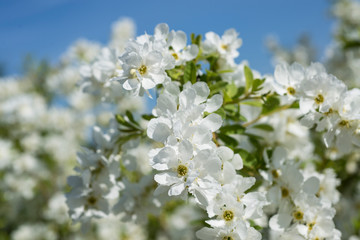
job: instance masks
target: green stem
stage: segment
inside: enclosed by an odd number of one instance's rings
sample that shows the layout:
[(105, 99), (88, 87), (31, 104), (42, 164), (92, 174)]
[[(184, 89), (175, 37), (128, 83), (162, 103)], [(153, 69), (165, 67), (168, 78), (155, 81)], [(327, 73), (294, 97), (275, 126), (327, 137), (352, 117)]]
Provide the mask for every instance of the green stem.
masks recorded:
[(262, 99), (262, 97), (260, 96), (251, 96), (253, 97), (249, 96), (252, 94), (250, 93), (247, 94), (240, 98), (233, 100), (229, 102), (226, 102), (222, 105), (235, 104), (242, 102), (240, 101), (249, 100), (258, 99)]
[(243, 124), (242, 125), (243, 127), (247, 127), (255, 123), (264, 117), (268, 116), (273, 114), (287, 109), (291, 107), (293, 105), (291, 104), (286, 104), (288, 105), (284, 105), (274, 110), (264, 114), (259, 115), (258, 117), (250, 121)]

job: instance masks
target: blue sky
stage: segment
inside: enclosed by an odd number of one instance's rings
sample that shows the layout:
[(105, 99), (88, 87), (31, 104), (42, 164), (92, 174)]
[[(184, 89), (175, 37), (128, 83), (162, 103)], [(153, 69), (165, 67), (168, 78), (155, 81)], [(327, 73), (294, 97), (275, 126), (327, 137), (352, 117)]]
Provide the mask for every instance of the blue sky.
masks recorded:
[(107, 42), (109, 38), (111, 23), (122, 17), (131, 17), (137, 25), (137, 33), (141, 34), (145, 32), (152, 33), (155, 25), (161, 22), (167, 22), (171, 29), (182, 30), (189, 34), (192, 32), (204, 34), (210, 30), (221, 34), (228, 28), (236, 28), (243, 40), (239, 60), (247, 59), (252, 67), (266, 73), (273, 72), (269, 54), (264, 45), (265, 38), (270, 34), (276, 35), (285, 46), (292, 46), (301, 33), (308, 33), (321, 54), (330, 41), (333, 22), (329, 15), (329, 0), (303, 0), (299, 1), (285, 0), (211, 0), (204, 1), (194, 0), (171, 1), (167, 0), (137, 1), (105, 0), (0, 0), (0, 62), (5, 63), (6, 74), (19, 74), (22, 60), (26, 53), (31, 53), (37, 58), (46, 58), (54, 63), (71, 43), (80, 38), (85, 38), (103, 43)]

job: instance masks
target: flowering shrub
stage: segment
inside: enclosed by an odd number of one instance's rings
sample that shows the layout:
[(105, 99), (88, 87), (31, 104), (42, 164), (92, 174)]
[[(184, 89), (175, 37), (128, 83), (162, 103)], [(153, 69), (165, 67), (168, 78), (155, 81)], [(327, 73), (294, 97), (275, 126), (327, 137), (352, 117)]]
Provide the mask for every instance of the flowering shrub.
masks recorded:
[[(347, 238), (356, 240), (360, 234), (360, 217), (359, 213), (360, 189), (358, 169), (360, 139), (359, 20), (360, 6), (357, 1), (340, 0), (334, 4), (333, 14), (340, 20), (336, 31), (338, 38), (328, 51), (324, 63), (313, 62), (312, 46), (304, 40), (293, 51), (284, 49), (272, 40), (268, 44), (274, 53), (275, 70), (272, 75), (263, 75), (250, 67), (247, 61), (237, 62), (242, 41), (237, 30), (229, 29), (221, 36), (211, 31), (203, 36), (172, 30), (164, 23), (157, 25), (152, 33), (135, 37), (134, 24), (127, 18), (114, 24), (111, 39), (107, 46), (84, 40), (77, 41), (63, 56), (58, 66), (40, 65), (30, 66), (26, 75), (15, 80), (8, 78), (0, 82), (4, 94), (0, 95), (0, 216), (7, 216), (5, 221), (0, 219), (0, 239), (210, 239), (229, 240), (284, 239), (334, 240)], [(143, 99), (156, 101), (156, 105), (146, 113), (143, 108)]]
[[(71, 174), (76, 163), (76, 153), (82, 145), (92, 146), (87, 132), (96, 124), (104, 125), (115, 112), (136, 111), (142, 109), (144, 104), (141, 99), (132, 99), (131, 103), (125, 102), (132, 96), (126, 96), (125, 92), (116, 92), (117, 101), (124, 102), (119, 106), (103, 103), (100, 98), (112, 92), (105, 90), (101, 93), (93, 91), (92, 95), (81, 93), (75, 84), (82, 79), (79, 71), (79, 67), (94, 61), (97, 55), (101, 53), (101, 45), (87, 40), (79, 40), (73, 44), (63, 56), (59, 64), (55, 66), (51, 66), (44, 61), (39, 63), (34, 60), (28, 59), (24, 76), (10, 77), (1, 78), (0, 83), (1, 92), (0, 99), (0, 239), (33, 240), (44, 239), (48, 240), (61, 239), (105, 239), (114, 234), (120, 233), (125, 236), (132, 232), (140, 232), (138, 227), (130, 224), (122, 224), (116, 219), (108, 219), (96, 222), (90, 231), (85, 235), (79, 232), (79, 226), (69, 224), (68, 210), (64, 193), (67, 189), (66, 177)], [(125, 19), (118, 22), (114, 26), (112, 40), (118, 43), (114, 48), (122, 49), (121, 39), (132, 37), (134, 30), (134, 24), (129, 20)], [(90, 91), (90, 85), (82, 88)]]
[[(116, 114), (107, 128), (94, 128), (95, 148), (85, 149), (78, 154), (77, 174), (67, 179), (71, 189), (67, 194), (67, 202), (71, 218), (76, 222), (81, 222), (85, 232), (92, 218), (102, 218), (114, 215), (148, 228), (149, 238), (192, 239), (259, 239), (263, 238), (280, 239), (341, 239), (341, 233), (334, 224), (335, 206), (339, 201), (340, 195), (337, 188), (340, 184), (334, 166), (338, 167), (335, 160), (353, 153), (360, 145), (360, 90), (356, 88), (348, 89), (345, 83), (328, 73), (320, 62), (307, 65), (281, 63), (276, 66), (274, 76), (262, 75), (244, 63), (237, 64), (234, 59), (239, 56), (238, 50), (242, 43), (238, 33), (233, 29), (227, 30), (221, 37), (211, 31), (203, 36), (192, 34), (189, 44), (185, 32), (172, 30), (165, 24), (158, 24), (153, 35), (145, 34), (129, 40), (118, 58), (113, 55), (116, 51), (104, 49), (83, 75), (83, 85), (89, 84), (96, 79), (102, 83), (99, 92), (119, 86), (133, 96), (155, 98), (157, 103), (150, 114), (131, 113)], [(197, 220), (192, 224), (184, 219), (178, 228), (183, 230), (182, 235), (175, 235), (168, 224), (169, 218), (178, 217), (174, 211), (189, 204), (195, 213), (192, 217)], [(137, 153), (141, 149), (147, 149), (148, 162)], [(114, 96), (103, 94), (105, 100), (114, 101)], [(327, 155), (332, 150), (331, 161)]]

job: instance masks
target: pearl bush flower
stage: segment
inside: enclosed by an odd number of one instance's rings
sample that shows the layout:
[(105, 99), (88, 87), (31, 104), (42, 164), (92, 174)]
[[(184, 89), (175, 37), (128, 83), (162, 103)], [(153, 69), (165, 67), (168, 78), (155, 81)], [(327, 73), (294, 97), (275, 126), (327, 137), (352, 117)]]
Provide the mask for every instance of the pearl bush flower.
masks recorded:
[[(253, 69), (246, 59), (236, 62), (242, 42), (236, 29), (228, 29), (222, 36), (210, 31), (203, 36), (172, 29), (165, 23), (158, 24), (152, 34), (135, 35), (135, 26), (131, 20), (124, 19), (113, 25), (112, 37), (106, 46), (84, 40), (76, 42), (64, 55), (59, 66), (33, 67), (25, 77), (3, 79), (0, 84), (4, 92), (0, 97), (0, 200), (5, 207), (0, 207), (0, 215), (6, 217), (6, 222), (0, 222), (5, 238), (24, 239), (55, 239), (57, 235), (67, 239), (215, 239), (224, 240), (291, 239), (324, 240), (355, 239), (359, 231), (358, 207), (360, 200), (357, 168), (360, 154), (360, 92), (354, 77), (348, 81), (330, 67), (335, 62), (310, 63), (309, 49), (303, 46), (294, 53), (281, 51), (276, 59), (298, 59), (307, 66), (297, 63), (281, 62), (276, 67), (273, 75), (264, 75)], [(339, 8), (337, 14), (345, 19), (340, 26), (341, 45), (336, 51), (346, 49), (346, 61), (350, 61), (348, 71), (357, 63), (356, 40), (353, 17), (346, 18)], [(156, 101), (156, 106), (143, 112), (144, 92)], [(68, 176), (66, 186), (64, 175)]]

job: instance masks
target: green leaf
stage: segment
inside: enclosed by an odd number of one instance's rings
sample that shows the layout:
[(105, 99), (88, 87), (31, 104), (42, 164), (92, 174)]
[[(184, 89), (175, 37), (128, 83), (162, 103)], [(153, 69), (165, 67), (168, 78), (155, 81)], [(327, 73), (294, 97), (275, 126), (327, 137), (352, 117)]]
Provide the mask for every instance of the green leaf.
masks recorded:
[(243, 101), (239, 103), (241, 104), (248, 105), (258, 107), (262, 107), (263, 105), (263, 103), (259, 100), (252, 100), (248, 101)]
[(360, 46), (360, 41), (358, 40), (354, 40), (350, 41), (346, 41), (343, 45), (343, 47), (345, 50), (353, 48), (359, 48)]
[(243, 116), (240, 113), (240, 109), (238, 105), (234, 104), (231, 104), (223, 106), (223, 108), (226, 112), (226, 118), (232, 120), (236, 122), (247, 122), (247, 119)]
[(193, 33), (190, 35), (191, 43), (194, 44), (195, 44), (199, 46), (200, 47), (201, 42), (201, 38), (202, 38), (201, 34), (200, 34), (196, 36), (195, 33)]
[(140, 126), (135, 120), (131, 112), (127, 110), (125, 114), (126, 114), (126, 115), (130, 121), (131, 122), (138, 126)]
[(233, 124), (235, 125), (230, 125), (224, 126), (219, 129), (221, 133), (228, 134), (242, 134), (245, 130), (245, 129), (242, 125), (238, 124)]
[(214, 72), (216, 72), (217, 68), (217, 62), (219, 57), (217, 56), (212, 56), (214, 55), (210, 56), (206, 58), (209, 63), (209, 69)]
[(200, 46), (202, 40), (202, 36), (200, 33), (195, 39), (195, 44), (199, 46)]
[(265, 82), (265, 78), (263, 79), (256, 79), (253, 81), (252, 92), (254, 92), (258, 91), (262, 89), (261, 85)]
[(225, 111), (230, 112), (234, 112), (238, 110), (238, 105), (232, 104), (227, 104), (229, 105), (224, 105), (224, 107)]
[(190, 35), (191, 43), (194, 43), (195, 39), (195, 33), (191, 33)]
[(260, 140), (254, 137), (249, 137), (249, 141), (255, 148), (256, 149), (261, 149), (262, 145), (259, 141)]
[(219, 82), (218, 82), (214, 84), (209, 87), (210, 91), (210, 95), (215, 95), (213, 94), (217, 93), (226, 87), (228, 83), (226, 82), (221, 81)]
[(225, 119), (226, 117), (226, 113), (224, 109), (223, 108), (219, 108), (218, 110), (213, 113), (215, 113), (221, 116), (222, 119)]
[(299, 109), (299, 101), (294, 101), (289, 108), (298, 109)]
[(274, 131), (274, 129), (271, 125), (267, 124), (258, 124), (251, 127), (259, 129), (266, 131)]
[(193, 85), (196, 81), (196, 71), (197, 71), (195, 63), (191, 61), (189, 61), (188, 63), (187, 61), (184, 71), (184, 83), (188, 82), (189, 80)]
[(122, 115), (118, 114), (117, 115), (116, 113), (115, 118), (119, 124), (123, 125), (127, 123), (126, 122)]
[(229, 97), (232, 98), (237, 94), (238, 90), (237, 86), (233, 83), (229, 84), (226, 87), (226, 92)]
[(248, 121), (246, 117), (242, 115), (239, 114), (238, 119), (238, 121), (245, 122), (247, 122)]
[(240, 87), (237, 89), (237, 93), (233, 96), (233, 99), (237, 99), (238, 98), (242, 95), (243, 95), (245, 91), (245, 87)]
[[(222, 79), (218, 73), (211, 70), (206, 70), (207, 82), (209, 83), (210, 81), (210, 83), (214, 82), (218, 82), (222, 81)], [(202, 75), (203, 76), (206, 74)]]
[(242, 134), (245, 135), (249, 137), (250, 138), (261, 140), (265, 139), (261, 136), (255, 135), (256, 134), (247, 133)]
[(134, 133), (140, 131), (137, 129), (133, 129), (135, 128), (129, 129), (118, 128), (120, 129), (118, 130), (124, 133)]
[(255, 221), (254, 221), (250, 219), (249, 220), (251, 228), (252, 227), (259, 231), (263, 230), (262, 229), (262, 227), (256, 224)]
[(253, 78), (253, 74), (251, 70), (248, 66), (245, 65), (244, 68), (244, 72), (246, 80), (246, 86), (245, 91), (247, 92), (252, 88), (254, 79)]
[(115, 118), (119, 124), (126, 127), (127, 128), (131, 129), (135, 129), (139, 130), (138, 126), (136, 126), (136, 125), (125, 120), (125, 119), (122, 115), (118, 114), (117, 115), (116, 113)]
[(155, 116), (151, 114), (143, 114), (141, 117), (145, 120), (149, 121), (154, 118), (155, 118)]
[(279, 101), (278, 97), (274, 96), (271, 96), (267, 98), (263, 105), (262, 114), (265, 114), (270, 112), (274, 110), (278, 107), (279, 107), (280, 103), (280, 99)]
[(192, 44), (196, 44), (196, 45), (200, 46), (202, 38), (202, 36), (200, 34), (196, 36), (194, 33), (191, 33), (191, 42)]
[(146, 229), (147, 231), (147, 239), (151, 240), (158, 239), (158, 236), (157, 236), (160, 231), (162, 227), (160, 223), (159, 218), (154, 216), (150, 214), (148, 214)]
[(217, 70), (218, 74), (230, 73), (233, 73), (235, 71), (232, 69), (227, 69), (218, 71)]
[(234, 147), (238, 146), (238, 143), (236, 139), (234, 138), (221, 133), (220, 133), (216, 136), (220, 137), (218, 138), (221, 139), (225, 144), (226, 145), (229, 147)]
[(227, 103), (232, 101), (232, 98), (228, 95), (227, 91), (223, 91), (223, 103)]
[(166, 71), (169, 77), (173, 80), (179, 80), (181, 76), (183, 73), (183, 71), (182, 70), (178, 68), (173, 68), (175, 69), (167, 70)]
[(248, 167), (249, 168), (255, 168), (256, 164), (257, 164), (257, 160), (254, 155), (253, 155), (244, 149), (238, 148), (239, 149), (234, 149), (234, 153), (238, 153), (241, 157), (243, 161), (244, 166)]

